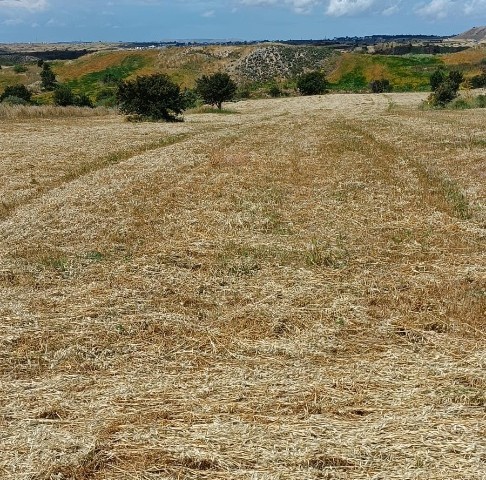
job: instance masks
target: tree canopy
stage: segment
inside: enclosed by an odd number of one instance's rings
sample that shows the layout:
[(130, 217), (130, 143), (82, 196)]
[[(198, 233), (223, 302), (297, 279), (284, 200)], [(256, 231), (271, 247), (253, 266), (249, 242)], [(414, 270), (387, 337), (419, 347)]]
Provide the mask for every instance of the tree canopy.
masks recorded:
[(228, 74), (219, 72), (209, 76), (204, 76), (196, 80), (196, 92), (203, 98), (204, 102), (211, 105), (216, 105), (221, 111), (223, 102), (228, 101), (233, 99), (237, 89), (237, 85)]
[(181, 94), (179, 86), (171, 81), (171, 79), (165, 74), (155, 74), (147, 76), (139, 76), (135, 80), (131, 80), (120, 83), (116, 95), (120, 110), (124, 113), (138, 116), (155, 120), (163, 119), (168, 121), (175, 120), (176, 116), (182, 113), (184, 109), (184, 100)]

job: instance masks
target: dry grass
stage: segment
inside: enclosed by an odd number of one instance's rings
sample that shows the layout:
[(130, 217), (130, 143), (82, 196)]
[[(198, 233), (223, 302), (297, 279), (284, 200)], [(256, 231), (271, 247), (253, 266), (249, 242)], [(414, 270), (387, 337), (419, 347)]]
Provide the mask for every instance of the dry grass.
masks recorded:
[(485, 202), (484, 111), (420, 111), (417, 106), (426, 95), (342, 95), (243, 102), (231, 106), (238, 115), (189, 114), (183, 124), (130, 124), (113, 115), (99, 118), (17, 119), (0, 123), (2, 198), (9, 206), (0, 223), (0, 379), (0, 478), (19, 480), (210, 479), (449, 479), (480, 480), (486, 477), (485, 406)]
[(72, 106), (68, 107), (62, 107), (50, 105), (38, 106), (6, 105), (2, 104), (0, 107), (0, 119), (5, 121), (12, 120), (39, 119), (45, 119), (73, 117), (94, 117), (112, 115), (114, 110), (102, 107), (95, 108), (79, 107)]

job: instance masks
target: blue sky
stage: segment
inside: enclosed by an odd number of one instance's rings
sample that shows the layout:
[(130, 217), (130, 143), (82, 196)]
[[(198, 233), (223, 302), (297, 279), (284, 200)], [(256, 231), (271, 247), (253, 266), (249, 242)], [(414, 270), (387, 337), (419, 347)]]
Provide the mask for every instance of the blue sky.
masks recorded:
[(461, 32), (475, 26), (486, 25), (486, 0), (204, 0), (0, 0), (0, 42), (109, 41), (151, 41), (195, 38), (256, 40), (261, 39), (288, 39), (331, 38), (337, 36), (358, 36), (374, 34), (398, 34), (403, 33), (448, 35)]

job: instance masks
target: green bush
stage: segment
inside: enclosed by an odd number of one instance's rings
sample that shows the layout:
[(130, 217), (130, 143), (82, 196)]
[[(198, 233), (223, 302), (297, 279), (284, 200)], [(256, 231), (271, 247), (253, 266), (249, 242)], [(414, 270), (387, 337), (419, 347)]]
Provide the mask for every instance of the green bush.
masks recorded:
[(14, 65), (13, 69), (15, 73), (23, 73), (27, 72), (28, 69), (27, 68), (25, 65), (17, 64), (18, 65)]
[(41, 80), (41, 85), (44, 90), (50, 91), (55, 89), (57, 84), (56, 78), (51, 68), (50, 64), (44, 62), (42, 66), (42, 70), (40, 74)]
[(431, 95), (429, 100), (432, 105), (435, 106), (443, 107), (450, 102), (455, 99), (457, 95), (458, 87), (456, 83), (447, 79), (441, 83)]
[(269, 87), (268, 92), (269, 95), (274, 98), (278, 98), (278, 97), (282, 96), (282, 92), (278, 85), (274, 84)]
[(116, 106), (117, 101), (116, 96), (116, 91), (112, 89), (107, 88), (100, 90), (97, 94), (95, 100), (97, 105), (100, 106), (108, 107), (112, 107)]
[(390, 92), (392, 89), (392, 87), (389, 80), (387, 79), (378, 79), (371, 82), (370, 83), (370, 90), (374, 93), (381, 93)]
[(31, 101), (32, 94), (25, 85), (21, 84), (15, 84), (17, 85), (7, 86), (4, 91), (0, 98), (0, 102), (4, 102), (6, 98), (10, 97), (14, 97), (22, 99), (28, 103)]
[(75, 104), (75, 96), (71, 89), (67, 85), (61, 84), (56, 87), (54, 91), (54, 97), (53, 95), (54, 104), (58, 106), (70, 106)]
[[(456, 98), (460, 85), (464, 79), (462, 73), (456, 70), (451, 71), (447, 74), (441, 69), (437, 69), (432, 75), (430, 81), (433, 92), (429, 98), (430, 103), (434, 106), (444, 107), (446, 105)], [(441, 82), (438, 78), (442, 78)]]
[(478, 88), (482, 88), (486, 87), (486, 72), (481, 74), (473, 76), (470, 80), (471, 87), (474, 89)]
[(116, 96), (121, 111), (126, 114), (133, 115), (148, 119), (156, 120), (163, 119), (169, 121), (175, 120), (177, 116), (184, 111), (184, 100), (180, 90), (179, 86), (172, 82), (168, 76), (164, 74), (155, 74), (148, 76), (139, 76), (134, 80), (122, 82), (119, 85)]
[(447, 78), (447, 74), (446, 70), (442, 67), (439, 67), (434, 71), (430, 77), (430, 83), (431, 89), (434, 93), (435, 92), (441, 83)]
[(478, 108), (486, 108), (486, 95), (478, 95), (476, 98), (476, 104)]
[(237, 90), (237, 86), (236, 84), (227, 73), (219, 72), (209, 76), (204, 76), (196, 80), (196, 92), (201, 96), (205, 103), (216, 106), (221, 111), (223, 102), (232, 100), (234, 97)]
[(299, 76), (297, 82), (297, 88), (302, 95), (316, 95), (325, 93), (328, 85), (325, 75), (319, 71), (313, 71), (311, 72), (305, 73)]
[(74, 100), (73, 104), (76, 106), (93, 108), (94, 107), (93, 103), (90, 98), (90, 97), (85, 94), (74, 95)]
[(25, 99), (15, 96), (8, 96), (3, 99), (2, 103), (4, 104), (11, 105), (23, 105), (21, 106), (29, 105), (29, 101), (28, 103)]

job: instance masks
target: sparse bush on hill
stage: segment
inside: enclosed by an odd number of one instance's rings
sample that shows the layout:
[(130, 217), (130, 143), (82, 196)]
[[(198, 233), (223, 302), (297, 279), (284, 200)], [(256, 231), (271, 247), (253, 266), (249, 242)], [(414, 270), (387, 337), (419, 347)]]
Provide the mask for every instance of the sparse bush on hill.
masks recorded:
[(16, 105), (25, 106), (29, 105), (29, 101), (28, 103), (25, 99), (15, 96), (9, 96), (5, 98), (4, 98), (2, 102), (4, 104), (14, 106)]
[(98, 106), (113, 107), (115, 106), (117, 102), (116, 97), (116, 91), (110, 88), (106, 88), (101, 90), (100, 90), (96, 96), (96, 103)]
[(44, 90), (49, 91), (54, 90), (57, 84), (56, 78), (53, 72), (51, 67), (49, 63), (44, 62), (42, 66), (42, 70), (40, 74), (41, 80), (41, 85)]
[[(457, 97), (458, 91), (463, 79), (462, 73), (456, 70), (449, 72), (449, 74), (445, 74), (442, 69), (438, 69), (431, 75), (431, 84), (433, 91), (429, 98), (429, 102), (434, 106), (443, 107), (449, 103)], [(439, 82), (439, 78), (443, 79)]]
[(325, 75), (319, 71), (314, 71), (303, 74), (298, 77), (297, 84), (297, 88), (302, 95), (316, 95), (325, 93), (328, 85)]
[(32, 93), (25, 85), (21, 84), (15, 84), (17, 85), (7, 86), (4, 91), (0, 98), (0, 102), (4, 101), (8, 98), (12, 98), (12, 97), (24, 100), (27, 104), (31, 101)]
[(237, 86), (236, 84), (227, 73), (219, 72), (209, 76), (204, 75), (204, 76), (196, 80), (196, 92), (203, 98), (204, 102), (210, 105), (215, 105), (221, 111), (223, 102), (232, 100), (234, 97), (237, 90)]
[(13, 69), (15, 73), (24, 73), (28, 70), (26, 66), (21, 64), (18, 64), (14, 66)]
[(180, 87), (171, 81), (167, 75), (163, 74), (155, 74), (148, 76), (142, 76), (138, 77), (134, 80), (127, 81), (120, 83), (116, 96), (121, 111), (126, 114), (133, 115), (148, 119), (159, 120), (174, 121), (178, 115), (182, 113), (185, 109), (183, 96), (180, 91)]
[(477, 75), (474, 76), (470, 78), (470, 82), (471, 88), (475, 89), (478, 88), (485, 88), (486, 86), (486, 68), (484, 68), (481, 74)]
[(434, 71), (430, 77), (430, 84), (432, 91), (436, 91), (436, 90), (442, 82), (446, 79), (447, 75), (447, 73), (443, 67), (441, 66)]
[(392, 91), (392, 87), (389, 80), (387, 79), (377, 79), (370, 82), (370, 90), (374, 93), (384, 93)]
[(54, 104), (58, 106), (67, 107), (65, 106), (93, 107), (93, 104), (91, 100), (88, 96), (84, 94), (76, 95), (68, 86), (64, 84), (59, 84), (56, 88), (54, 92)]
[(269, 95), (274, 98), (280, 97), (282, 94), (282, 92), (278, 85), (274, 84), (269, 87), (268, 92)]

